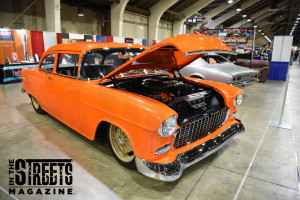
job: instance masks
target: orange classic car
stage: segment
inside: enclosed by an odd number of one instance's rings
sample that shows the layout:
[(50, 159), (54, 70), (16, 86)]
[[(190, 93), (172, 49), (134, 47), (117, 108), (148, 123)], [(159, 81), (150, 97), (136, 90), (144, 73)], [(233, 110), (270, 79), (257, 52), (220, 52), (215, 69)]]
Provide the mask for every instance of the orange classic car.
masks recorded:
[(141, 173), (150, 177), (166, 181), (174, 181), (182, 175), (184, 169), (213, 153), (217, 151), (235, 135), (244, 132), (244, 126), (236, 117), (236, 108), (242, 101), (242, 89), (221, 83), (185, 77), (180, 74), (179, 70), (203, 55), (214, 52), (221, 53), (232, 53), (231, 49), (225, 45), (218, 39), (209, 36), (192, 34), (194, 35), (178, 35), (167, 39), (149, 48), (140, 45), (119, 43), (82, 43), (62, 44), (51, 47), (43, 54), (38, 68), (28, 69), (22, 69), (23, 90), (28, 94), (31, 99), (34, 110), (41, 115), (45, 111), (92, 141), (97, 137), (105, 137), (116, 160), (122, 165), (129, 168), (136, 168)]

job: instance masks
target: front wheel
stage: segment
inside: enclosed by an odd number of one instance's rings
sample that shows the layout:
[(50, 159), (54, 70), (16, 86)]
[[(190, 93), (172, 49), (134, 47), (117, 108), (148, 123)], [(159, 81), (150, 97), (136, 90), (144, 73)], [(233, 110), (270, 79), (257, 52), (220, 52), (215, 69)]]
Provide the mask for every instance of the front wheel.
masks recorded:
[(135, 161), (135, 157), (133, 149), (129, 140), (125, 132), (118, 127), (112, 124), (111, 123), (108, 134), (109, 145), (112, 152), (115, 158), (119, 163), (127, 168), (133, 169), (136, 168)]
[(31, 95), (31, 99), (32, 105), (35, 111), (39, 114), (44, 114), (45, 112), (40, 106), (37, 100), (34, 96)]

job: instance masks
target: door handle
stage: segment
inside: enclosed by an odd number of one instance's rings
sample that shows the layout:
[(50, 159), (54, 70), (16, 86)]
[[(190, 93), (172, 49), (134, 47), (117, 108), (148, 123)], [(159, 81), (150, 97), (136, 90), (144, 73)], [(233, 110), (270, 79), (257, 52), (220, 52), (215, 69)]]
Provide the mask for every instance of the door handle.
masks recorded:
[(53, 80), (53, 78), (52, 77), (48, 77), (49, 80)]

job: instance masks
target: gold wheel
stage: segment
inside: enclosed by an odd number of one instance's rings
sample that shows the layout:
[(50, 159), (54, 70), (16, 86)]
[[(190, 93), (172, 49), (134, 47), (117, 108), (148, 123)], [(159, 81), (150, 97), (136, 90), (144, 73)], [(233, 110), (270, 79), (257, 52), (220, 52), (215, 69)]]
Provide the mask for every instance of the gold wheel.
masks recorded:
[(43, 114), (44, 112), (44, 111), (39, 104), (37, 100), (34, 96), (31, 95), (31, 99), (32, 105), (35, 111), (39, 114)]
[(122, 161), (126, 163), (132, 162), (135, 156), (130, 142), (126, 134), (118, 127), (114, 125), (111, 125), (109, 131), (109, 138), (111, 146), (116, 156)]
[(39, 104), (35, 97), (33, 95), (32, 98), (32, 103), (35, 109), (39, 109)]

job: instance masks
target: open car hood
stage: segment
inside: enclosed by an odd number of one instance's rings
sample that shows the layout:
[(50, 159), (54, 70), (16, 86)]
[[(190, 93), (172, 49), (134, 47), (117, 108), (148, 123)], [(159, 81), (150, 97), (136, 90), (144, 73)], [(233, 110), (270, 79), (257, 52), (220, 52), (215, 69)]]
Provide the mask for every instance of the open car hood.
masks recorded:
[(106, 79), (114, 75), (127, 72), (131, 70), (141, 70), (145, 69), (156, 70), (163, 70), (171, 72), (175, 70), (179, 70), (181, 69), (198, 58), (208, 53), (218, 53), (235, 54), (231, 49), (218, 39), (213, 37), (204, 35), (196, 34), (190, 34), (188, 35), (179, 35), (171, 37), (162, 41), (148, 49), (143, 52), (137, 56), (133, 58), (102, 78), (101, 80)]

